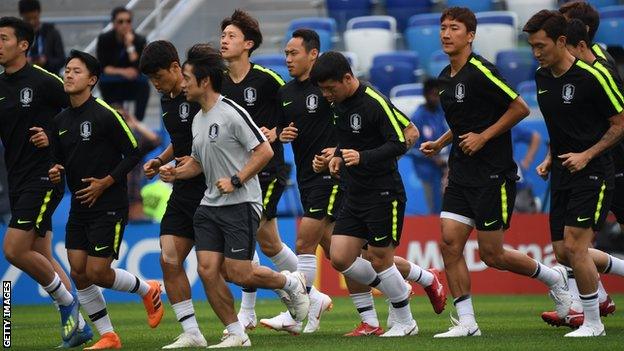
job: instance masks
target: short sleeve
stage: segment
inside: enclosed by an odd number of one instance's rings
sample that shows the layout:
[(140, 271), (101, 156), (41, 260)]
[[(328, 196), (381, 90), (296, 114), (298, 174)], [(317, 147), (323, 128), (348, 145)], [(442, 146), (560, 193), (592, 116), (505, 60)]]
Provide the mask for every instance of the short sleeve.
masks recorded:
[(593, 79), (588, 79), (586, 84), (589, 84), (588, 90), (596, 92), (593, 95), (594, 99), (593, 99), (595, 108), (599, 115), (607, 119), (622, 112), (624, 109), (615, 92), (611, 88), (605, 78), (598, 70), (579, 60), (576, 64), (590, 73)]
[(246, 111), (237, 111), (233, 113), (237, 115), (233, 117), (233, 129), (235, 138), (244, 146), (246, 150), (251, 151), (266, 140), (265, 136), (263, 134)]
[(473, 56), (469, 61), (475, 68), (478, 74), (475, 75), (475, 82), (474, 86), (480, 87), (478, 92), (483, 95), (485, 101), (502, 107), (506, 107), (519, 96), (509, 85), (499, 73), (495, 66), (488, 62), (480, 60)]

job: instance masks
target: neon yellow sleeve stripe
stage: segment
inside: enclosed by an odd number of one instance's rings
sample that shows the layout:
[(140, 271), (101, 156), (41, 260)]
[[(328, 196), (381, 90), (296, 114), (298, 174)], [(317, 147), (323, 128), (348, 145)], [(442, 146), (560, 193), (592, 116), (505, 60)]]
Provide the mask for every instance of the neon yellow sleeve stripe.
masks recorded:
[(615, 96), (602, 75), (598, 71), (581, 60), (577, 60), (576, 63), (578, 66), (590, 72), (598, 81), (603, 88), (617, 112), (618, 113), (622, 112), (623, 108)]
[(32, 66), (52, 76), (58, 80), (63, 84), (63, 79), (61, 78), (57, 75), (37, 65), (34, 65)]
[(484, 73), (487, 78), (491, 80), (491, 81), (508, 95), (509, 95), (511, 99), (517, 99), (518, 94), (506, 84), (494, 75), (488, 68), (484, 66), (482, 62), (473, 57), (468, 61), (480, 70), (480, 71)]
[(404, 128), (406, 128), (411, 122), (402, 112), (395, 108), (393, 108), (394, 113), (398, 121), (402, 126)]
[(624, 98), (622, 94), (616, 84), (612, 75), (609, 71), (603, 64), (598, 61), (594, 62), (594, 67), (600, 71), (607, 79), (611, 88), (616, 94), (619, 98), (620, 103), (624, 105)]
[(103, 100), (102, 100), (98, 98), (96, 100), (99, 104), (103, 106), (112, 112), (115, 116), (123, 128), (130, 140), (132, 145), (136, 148), (138, 144), (133, 134), (123, 119), (116, 110), (115, 110)]
[(385, 100), (376, 92), (368, 86), (364, 92), (373, 98), (381, 105), (389, 119), (391, 123), (401, 142), (406, 142), (402, 131), (396, 119), (394, 114)]
[(607, 60), (607, 58), (602, 49), (603, 48), (599, 46), (601, 45), (595, 44), (592, 47), (592, 51), (598, 56), (606, 60)]
[(253, 68), (259, 70), (268, 74), (272, 76), (279, 84), (281, 86), (285, 85), (285, 83), (284, 81), (278, 74), (271, 70), (261, 66), (255, 63)]

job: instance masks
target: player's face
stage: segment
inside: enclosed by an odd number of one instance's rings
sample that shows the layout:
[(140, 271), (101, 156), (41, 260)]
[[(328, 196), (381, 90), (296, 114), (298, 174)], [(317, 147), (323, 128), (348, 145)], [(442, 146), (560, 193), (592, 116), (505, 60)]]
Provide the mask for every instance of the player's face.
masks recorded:
[(318, 82), (318, 87), (320, 88), (323, 95), (329, 102), (335, 102), (339, 103), (343, 101), (348, 97), (349, 89), (347, 82), (348, 80), (353, 78), (348, 74), (346, 74), (341, 81), (336, 81), (332, 79), (322, 82)]
[(561, 56), (561, 51), (565, 49), (565, 40), (562, 36), (555, 42), (548, 36), (544, 30), (540, 30), (529, 34), (528, 41), (532, 49), (533, 55), (538, 61), (541, 67), (547, 68), (557, 63)]
[(67, 63), (64, 73), (64, 89), (67, 94), (78, 94), (83, 92), (87, 89), (96, 84), (96, 78), (92, 76), (86, 66), (81, 60), (74, 58)]
[(152, 74), (148, 75), (150, 80), (154, 87), (159, 93), (164, 94), (169, 94), (175, 87), (177, 83), (179, 78), (180, 68), (177, 62), (173, 62), (168, 69), (160, 69), (156, 72)]
[(473, 42), (475, 35), (474, 31), (469, 33), (464, 23), (446, 17), (442, 22), (440, 26), (440, 38), (443, 51), (448, 55), (453, 55), (459, 53)]
[(186, 100), (193, 102), (197, 102), (203, 94), (203, 90), (198, 83), (197, 79), (193, 73), (193, 68), (191, 64), (187, 64), (183, 66), (183, 74), (182, 89), (186, 96)]
[(237, 27), (233, 25), (228, 25), (223, 31), (221, 35), (221, 54), (225, 60), (229, 60), (238, 58), (242, 56), (245, 50), (248, 50), (252, 48), (254, 43), (250, 40), (245, 40), (243, 32)]
[(314, 62), (318, 55), (318, 50), (313, 49), (308, 52), (304, 46), (303, 39), (298, 37), (290, 39), (285, 48), (286, 62), (289, 73), (290, 76), (296, 78), (300, 77), (309, 72)]
[(13, 61), (18, 57), (26, 52), (28, 45), (27, 41), (18, 41), (13, 28), (11, 27), (0, 27), (0, 65), (5, 66)]

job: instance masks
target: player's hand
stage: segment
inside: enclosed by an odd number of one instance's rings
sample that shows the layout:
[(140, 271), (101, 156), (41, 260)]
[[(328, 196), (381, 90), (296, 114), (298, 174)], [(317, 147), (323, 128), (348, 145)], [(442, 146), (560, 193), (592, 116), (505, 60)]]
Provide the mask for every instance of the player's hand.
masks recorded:
[(30, 138), (29, 141), (34, 144), (37, 148), (41, 148), (48, 147), (49, 145), (49, 140), (47, 135), (43, 129), (44, 128), (38, 127), (33, 127), (29, 129), (33, 134)]
[(131, 30), (125, 34), (124, 37), (124, 43), (126, 47), (129, 47), (133, 45), (134, 40), (135, 36), (132, 30)]
[(419, 151), (421, 151), (424, 155), (428, 157), (432, 157), (438, 154), (442, 148), (441, 147), (436, 141), (427, 141), (420, 144)]
[(298, 134), (298, 129), (294, 126), (294, 122), (291, 122), (288, 126), (284, 128), (280, 134), (279, 138), (281, 142), (286, 143), (290, 142), (297, 138)]
[(260, 129), (265, 136), (268, 142), (271, 143), (275, 142), (276, 138), (277, 140), (276, 128), (270, 129), (269, 129), (265, 127), (261, 127)]
[(459, 146), (466, 155), (472, 156), (476, 153), (485, 145), (487, 141), (481, 134), (477, 133), (470, 132), (463, 135), (459, 136), (460, 140), (462, 140), (459, 144)]
[(548, 157), (537, 166), (536, 169), (537, 174), (545, 180), (547, 180), (550, 170), (552, 162), (552, 160)]
[(146, 177), (149, 179), (153, 178), (159, 171), (159, 167), (163, 166), (162, 165), (160, 161), (160, 160), (154, 158), (154, 159), (149, 160), (143, 165), (143, 169)]
[(49, 178), (50, 180), (53, 184), (57, 184), (61, 182), (61, 173), (64, 169), (64, 167), (63, 166), (59, 164), (55, 164), (48, 172)]
[(340, 169), (340, 167), (343, 162), (342, 158), (338, 157), (333, 157), (329, 162), (329, 166), (328, 164), (330, 174), (335, 178), (339, 179), (340, 177), (339, 173)]
[(187, 155), (188, 156), (184, 156), (175, 158), (176, 162), (176, 167), (180, 167), (184, 166), (188, 163), (195, 160), (192, 157)]
[(342, 159), (344, 160), (346, 166), (350, 167), (351, 166), (355, 166), (359, 164), (360, 160), (360, 154), (358, 151), (351, 149), (342, 149), (341, 151), (342, 155)]
[(215, 184), (215, 185), (222, 195), (223, 194), (227, 194), (232, 193), (235, 189), (234, 185), (232, 183), (230, 178), (220, 178)]
[(324, 171), (328, 168), (328, 165), (335, 152), (335, 148), (326, 148), (322, 150), (320, 155), (315, 155), (312, 164), (313, 169), (315, 173), (320, 173)]
[(80, 190), (76, 192), (76, 198), (81, 201), (81, 204), (89, 206), (87, 207), (92, 207), (105, 190), (115, 182), (111, 176), (107, 176), (104, 178), (95, 178), (93, 177), (82, 179), (82, 183), (89, 183), (89, 186)]
[(175, 181), (176, 177), (176, 167), (170, 164), (166, 164), (168, 165), (160, 166), (159, 171), (160, 179), (165, 182), (172, 183)]
[(557, 156), (561, 159), (564, 160), (562, 164), (565, 167), (572, 173), (577, 172), (585, 168), (588, 163), (589, 163), (590, 159), (586, 154), (582, 152), (583, 153), (569, 153)]

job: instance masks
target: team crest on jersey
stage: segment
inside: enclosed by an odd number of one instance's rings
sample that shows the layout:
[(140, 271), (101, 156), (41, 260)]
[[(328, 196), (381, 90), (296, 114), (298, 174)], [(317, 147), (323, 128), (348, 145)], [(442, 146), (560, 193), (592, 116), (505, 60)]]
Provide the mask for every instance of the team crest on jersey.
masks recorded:
[(80, 123), (80, 135), (83, 139), (83, 141), (89, 140), (90, 137), (92, 133), (92, 127), (91, 122), (87, 121)]
[(190, 107), (189, 103), (185, 102), (179, 105), (179, 115), (181, 119), (182, 122), (186, 122), (190, 114)]
[(359, 114), (355, 113), (350, 116), (350, 125), (352, 129), (353, 133), (359, 133), (360, 130), (362, 126), (362, 118)]
[(30, 87), (26, 87), (20, 90), (20, 102), (22, 103), (23, 107), (29, 107), (31, 102), (33, 101), (33, 91)]
[(314, 94), (311, 94), (306, 97), (306, 109), (307, 107), (309, 113), (317, 112), (316, 111), (317, 107), (318, 109), (318, 104), (319, 100), (318, 95)]
[(563, 86), (562, 93), (562, 97), (564, 101), (564, 103), (569, 104), (574, 97), (575, 91), (575, 86), (572, 84), (567, 84)]
[(213, 140), (217, 138), (218, 137), (219, 129), (219, 125), (216, 123), (214, 123), (210, 125), (208, 133), (209, 138)]
[(248, 106), (252, 106), (257, 99), (257, 92), (255, 88), (251, 87), (247, 87), (244, 91), (243, 95), (244, 99)]
[(455, 96), (457, 100), (457, 102), (463, 102), (463, 98), (465, 97), (466, 91), (465, 85), (462, 83), (458, 83), (455, 88)]

